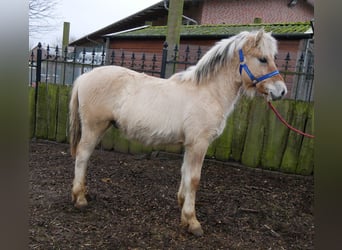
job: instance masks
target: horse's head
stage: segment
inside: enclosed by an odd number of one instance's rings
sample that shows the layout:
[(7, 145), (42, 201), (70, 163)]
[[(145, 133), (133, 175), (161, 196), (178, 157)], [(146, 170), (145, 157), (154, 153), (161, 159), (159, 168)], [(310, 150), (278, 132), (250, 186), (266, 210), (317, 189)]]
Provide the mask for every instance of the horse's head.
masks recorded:
[(238, 51), (240, 63), (240, 72), (245, 90), (248, 94), (253, 95), (256, 91), (266, 96), (267, 100), (276, 100), (281, 98), (286, 95), (287, 89), (283, 78), (279, 73), (275, 64), (275, 56), (277, 52), (277, 41), (272, 37), (270, 33), (267, 33), (263, 30), (249, 33), (242, 48)]

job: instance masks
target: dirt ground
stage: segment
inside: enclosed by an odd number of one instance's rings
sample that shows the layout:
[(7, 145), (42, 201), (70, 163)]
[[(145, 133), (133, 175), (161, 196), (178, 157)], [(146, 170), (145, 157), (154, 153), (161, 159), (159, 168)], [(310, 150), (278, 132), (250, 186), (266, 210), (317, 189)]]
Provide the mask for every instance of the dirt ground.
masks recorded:
[(197, 216), (202, 225), (204, 236), (198, 238), (190, 234), (180, 226), (180, 210), (177, 203), (176, 195), (180, 179), (180, 167), (183, 159), (178, 156), (162, 153), (147, 156), (122, 154), (111, 151), (96, 150), (90, 160), (87, 177), (89, 206), (81, 211), (75, 208), (71, 202), (71, 185), (73, 177), (74, 160), (70, 157), (68, 145), (44, 141), (32, 141), (30, 143), (29, 172), (29, 249), (36, 249), (313, 249), (314, 227), (313, 211), (314, 197), (314, 184), (313, 177), (302, 177), (240, 167), (207, 159), (203, 167), (200, 188), (197, 194), (196, 204)]

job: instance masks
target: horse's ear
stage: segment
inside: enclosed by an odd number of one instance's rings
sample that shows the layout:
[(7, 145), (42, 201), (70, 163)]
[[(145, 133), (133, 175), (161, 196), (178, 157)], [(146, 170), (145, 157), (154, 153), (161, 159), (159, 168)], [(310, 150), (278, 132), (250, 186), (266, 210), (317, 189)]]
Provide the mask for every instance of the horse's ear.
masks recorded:
[(257, 34), (255, 40), (255, 46), (257, 46), (261, 40), (264, 35), (265, 32), (263, 28), (261, 29), (257, 32)]

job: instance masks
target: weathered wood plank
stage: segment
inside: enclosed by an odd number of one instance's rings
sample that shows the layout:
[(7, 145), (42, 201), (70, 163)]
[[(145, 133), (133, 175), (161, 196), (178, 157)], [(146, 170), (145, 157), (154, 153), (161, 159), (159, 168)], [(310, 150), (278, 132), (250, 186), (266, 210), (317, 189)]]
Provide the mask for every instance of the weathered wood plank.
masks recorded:
[(59, 88), (58, 85), (54, 84), (49, 84), (48, 87), (48, 102), (47, 100), (48, 108), (48, 139), (51, 140), (55, 140), (56, 138), (56, 130), (58, 106), (57, 104)]
[(262, 152), (265, 125), (266, 111), (266, 101), (262, 98), (254, 98), (251, 104), (250, 113), (248, 121), (248, 126), (245, 143), (244, 148), (241, 159), (242, 164), (251, 167), (255, 167), (259, 166)]
[(166, 150), (166, 146), (164, 145), (156, 145), (152, 146), (152, 151), (166, 151), (165, 148)]
[(101, 148), (105, 149), (106, 150), (112, 150), (114, 147), (114, 137), (115, 133), (114, 132), (114, 128), (112, 127), (110, 127), (105, 133), (101, 141)]
[(35, 136), (34, 126), (35, 120), (35, 88), (29, 87), (28, 90), (28, 96), (29, 94), (28, 100), (29, 104), (28, 102), (29, 125), (29, 137), (32, 138)]
[[(265, 140), (263, 149), (263, 153), (261, 159), (261, 166), (264, 168), (275, 170), (279, 169), (284, 151), (286, 146), (287, 138), (289, 133), (289, 129), (281, 123), (271, 109), (268, 109), (267, 113), (267, 119), (265, 131)], [(283, 116), (285, 120), (289, 120), (290, 115), (293, 101), (289, 100), (284, 100), (272, 103), (273, 105), (279, 112)]]
[[(294, 131), (290, 131), (288, 138), (287, 145), (285, 150), (283, 156), (280, 169), (285, 172), (294, 173), (296, 172), (296, 168), (298, 163), (298, 158), (303, 139), (303, 136), (298, 134)], [(307, 103), (298, 101), (294, 103), (292, 119), (289, 123), (294, 127), (300, 130), (303, 130), (305, 125), (307, 114), (308, 107)]]
[(129, 143), (129, 152), (133, 154), (146, 154), (152, 152), (153, 148), (152, 146), (147, 146), (139, 142), (134, 140), (130, 140)]
[(232, 151), (231, 157), (236, 161), (241, 161), (241, 158), (245, 142), (246, 134), (247, 134), (248, 122), (248, 118), (250, 109), (251, 99), (250, 99), (246, 97), (241, 97), (240, 101), (236, 104), (236, 107), (232, 114), (231, 113), (233, 120), (233, 128), (232, 141), (231, 143), (232, 147), (231, 151)]
[(215, 158), (215, 153), (218, 142), (218, 139), (220, 138), (216, 138), (209, 146), (206, 153), (206, 158)]
[(130, 140), (129, 143), (129, 153), (134, 154), (141, 154), (143, 151), (143, 145), (139, 142), (134, 140)]
[(143, 153), (147, 154), (152, 152), (153, 151), (153, 147), (152, 146), (148, 146), (144, 145), (142, 149), (142, 153)]
[(127, 140), (120, 130), (115, 128), (114, 131), (114, 150), (123, 153), (128, 153), (129, 151), (129, 140)]
[(182, 145), (178, 144), (169, 144), (171, 145), (166, 145), (165, 147), (165, 151), (170, 153), (174, 153), (178, 154), (182, 152)]
[(219, 160), (226, 161), (228, 161), (230, 159), (231, 155), (231, 145), (233, 133), (233, 117), (231, 116), (227, 119), (225, 128), (222, 134), (218, 139), (216, 148), (215, 153), (215, 158)]
[(47, 120), (48, 115), (47, 94), (47, 84), (43, 83), (40, 83), (38, 87), (38, 95), (36, 119), (36, 129), (35, 133), (37, 138), (43, 139), (47, 139), (48, 132), (48, 128), (47, 123), (48, 125), (48, 118)]
[[(309, 175), (313, 173), (314, 165), (314, 140), (315, 139), (311, 138), (304, 137), (298, 159), (298, 162), (296, 172), (298, 174), (305, 175)], [(305, 132), (310, 134), (314, 134), (314, 112), (313, 103), (310, 103), (308, 108), (308, 116), (305, 128)]]
[(57, 123), (56, 136), (56, 141), (59, 142), (67, 142), (68, 140), (67, 133), (68, 135), (68, 130), (69, 126), (68, 125), (68, 115), (69, 95), (71, 90), (70, 87), (61, 85), (59, 86), (58, 107)]

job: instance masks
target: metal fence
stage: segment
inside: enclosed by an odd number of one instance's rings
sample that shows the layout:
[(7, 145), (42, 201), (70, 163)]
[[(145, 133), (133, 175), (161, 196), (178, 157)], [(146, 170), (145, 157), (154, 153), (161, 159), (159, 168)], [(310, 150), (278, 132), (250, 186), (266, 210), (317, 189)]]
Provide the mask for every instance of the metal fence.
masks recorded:
[(79, 48), (75, 47), (71, 49), (67, 47), (62, 51), (58, 46), (52, 49), (48, 46), (45, 50), (39, 42), (36, 50), (32, 50), (29, 61), (29, 80), (31, 86), (35, 86), (36, 82), (43, 82), (70, 85), (80, 75), (96, 67), (107, 65), (116, 65), (129, 68), (136, 71), (147, 73), (151, 75), (160, 77), (161, 73), (161, 55), (156, 54), (135, 52), (131, 53), (121, 50), (108, 50), (92, 48)]
[[(63, 50), (57, 47), (52, 49), (48, 45), (46, 49), (39, 43), (35, 50), (32, 50), (29, 60), (29, 82), (30, 86), (34, 86), (40, 82), (70, 85), (80, 75), (96, 67), (107, 65), (116, 65), (129, 68), (136, 71), (163, 78), (167, 77), (165, 74), (166, 64), (173, 64), (174, 71), (177, 72), (187, 69), (190, 65), (195, 65), (198, 61), (211, 47), (206, 46), (180, 45), (182, 46), (169, 49), (165, 42), (161, 53), (155, 53), (133, 52), (114, 49), (106, 50), (103, 48), (87, 48), (67, 47)], [(289, 88), (289, 93), (287, 97), (296, 100), (313, 101), (314, 57), (312, 48), (313, 44), (312, 40), (308, 40), (305, 50), (300, 53), (300, 57), (297, 53), (284, 52), (279, 54), (276, 59), (277, 66)], [(172, 53), (170, 57), (167, 61), (168, 53)]]

